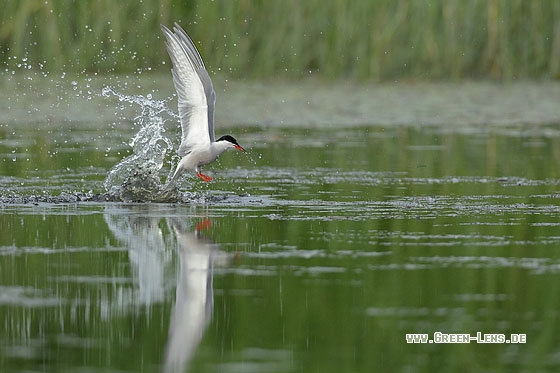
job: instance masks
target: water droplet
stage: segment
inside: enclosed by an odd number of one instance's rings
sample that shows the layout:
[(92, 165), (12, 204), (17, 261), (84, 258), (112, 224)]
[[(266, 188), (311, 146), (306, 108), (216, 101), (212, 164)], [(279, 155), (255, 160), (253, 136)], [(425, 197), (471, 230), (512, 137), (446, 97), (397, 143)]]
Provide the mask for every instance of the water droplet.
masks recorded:
[(112, 93), (112, 89), (109, 87), (103, 87), (102, 90), (102, 96), (105, 97), (110, 97), (111, 93)]

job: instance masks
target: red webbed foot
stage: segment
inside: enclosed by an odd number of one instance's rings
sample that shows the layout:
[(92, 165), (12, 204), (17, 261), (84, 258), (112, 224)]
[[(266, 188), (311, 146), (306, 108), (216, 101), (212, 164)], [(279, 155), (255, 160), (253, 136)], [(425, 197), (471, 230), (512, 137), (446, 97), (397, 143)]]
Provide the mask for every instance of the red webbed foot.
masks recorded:
[(201, 179), (206, 182), (210, 182), (212, 179), (213, 178), (209, 176), (201, 173), (202, 172), (196, 172), (196, 175)]
[(199, 232), (202, 230), (209, 228), (211, 225), (211, 221), (208, 219), (206, 219), (202, 221), (198, 223), (197, 223), (196, 227), (196, 231)]

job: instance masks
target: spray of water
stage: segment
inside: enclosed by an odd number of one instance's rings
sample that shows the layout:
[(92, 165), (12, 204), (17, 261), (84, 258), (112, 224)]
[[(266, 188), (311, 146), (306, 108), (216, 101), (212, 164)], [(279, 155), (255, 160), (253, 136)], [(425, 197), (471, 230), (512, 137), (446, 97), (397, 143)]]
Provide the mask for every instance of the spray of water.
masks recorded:
[(104, 87), (101, 94), (105, 97), (117, 96), (119, 101), (139, 105), (142, 111), (134, 120), (139, 126), (139, 130), (130, 143), (133, 153), (116, 164), (109, 172), (104, 182), (104, 187), (112, 198), (124, 201), (165, 201), (177, 199), (177, 190), (167, 190), (161, 182), (160, 172), (163, 166), (167, 154), (173, 151), (173, 144), (164, 134), (164, 113), (170, 114), (173, 118), (177, 116), (167, 106), (165, 100), (155, 100), (150, 96), (134, 96), (122, 94), (109, 87)]

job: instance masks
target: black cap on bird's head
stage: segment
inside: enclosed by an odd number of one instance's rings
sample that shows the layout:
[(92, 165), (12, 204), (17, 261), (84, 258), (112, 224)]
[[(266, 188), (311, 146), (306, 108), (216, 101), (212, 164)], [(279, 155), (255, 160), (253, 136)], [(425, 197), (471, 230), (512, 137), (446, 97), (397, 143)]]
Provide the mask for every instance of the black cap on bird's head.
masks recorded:
[(225, 136), (221, 136), (216, 142), (222, 141), (226, 141), (231, 143), (234, 147), (240, 151), (245, 152), (247, 151), (239, 145), (237, 141), (233, 136), (229, 135), (223, 135)]

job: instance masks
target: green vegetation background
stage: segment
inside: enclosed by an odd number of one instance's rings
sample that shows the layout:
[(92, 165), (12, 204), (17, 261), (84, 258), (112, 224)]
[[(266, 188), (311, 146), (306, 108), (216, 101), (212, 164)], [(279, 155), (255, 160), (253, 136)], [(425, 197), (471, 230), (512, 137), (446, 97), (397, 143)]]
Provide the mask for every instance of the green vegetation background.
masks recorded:
[(258, 78), (275, 77), (298, 78), (309, 75), (332, 79), (343, 78), (382, 80), (405, 79), (493, 79), (560, 78), (560, 1), (520, 0), (446, 0), (417, 1), (401, 0), (305, 0), (218, 0), (214, 1), (156, 0), (132, 1), (97, 0), (3, 0), (0, 15), (0, 60), (8, 71), (22, 62), (47, 71), (128, 72), (137, 70), (169, 68), (159, 24), (171, 25), (177, 20), (197, 43), (209, 69), (214, 72), (222, 71), (234, 77)]

